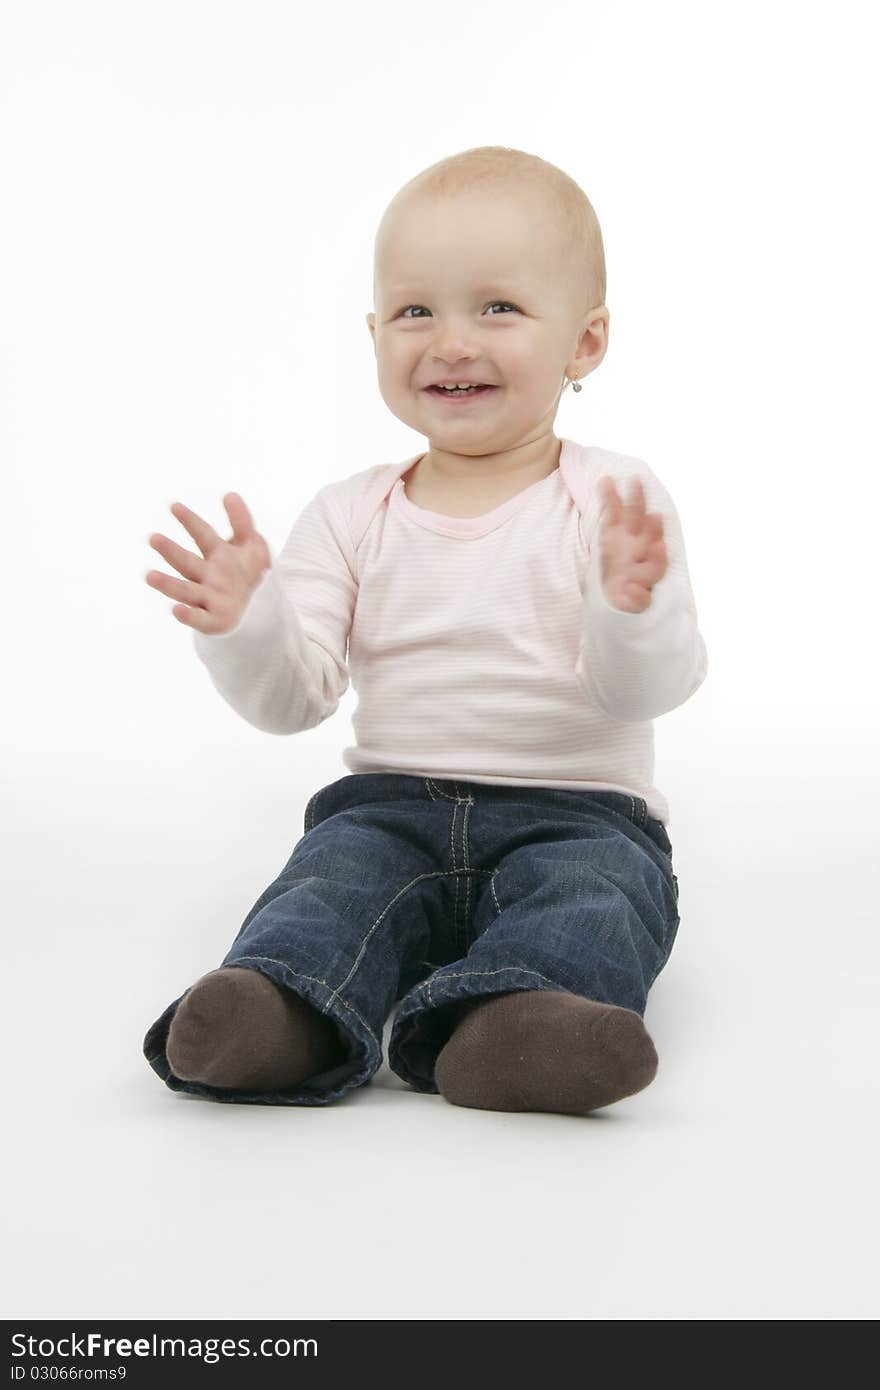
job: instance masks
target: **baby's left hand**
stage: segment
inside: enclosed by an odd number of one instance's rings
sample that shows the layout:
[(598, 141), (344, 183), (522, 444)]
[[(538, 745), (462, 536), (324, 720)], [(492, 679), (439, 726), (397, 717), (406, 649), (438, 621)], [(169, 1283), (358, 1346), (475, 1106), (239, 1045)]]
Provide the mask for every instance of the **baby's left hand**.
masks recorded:
[(604, 508), (600, 523), (600, 568), (603, 591), (609, 604), (623, 612), (640, 613), (650, 605), (652, 588), (666, 573), (668, 562), (666, 547), (663, 538), (663, 521), (661, 513), (646, 513), (643, 483), (638, 477), (633, 478), (630, 501), (624, 502), (618, 493), (614, 480), (604, 474), (598, 481), (600, 499)]

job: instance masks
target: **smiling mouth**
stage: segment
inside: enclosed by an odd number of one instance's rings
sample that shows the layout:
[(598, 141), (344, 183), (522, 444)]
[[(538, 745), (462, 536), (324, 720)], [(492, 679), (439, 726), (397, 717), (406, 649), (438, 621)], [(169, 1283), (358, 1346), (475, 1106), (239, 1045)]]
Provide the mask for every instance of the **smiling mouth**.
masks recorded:
[(499, 388), (488, 384), (480, 384), (461, 389), (457, 388), (453, 389), (446, 388), (436, 385), (429, 386), (426, 390), (436, 397), (452, 401), (466, 400), (486, 395)]

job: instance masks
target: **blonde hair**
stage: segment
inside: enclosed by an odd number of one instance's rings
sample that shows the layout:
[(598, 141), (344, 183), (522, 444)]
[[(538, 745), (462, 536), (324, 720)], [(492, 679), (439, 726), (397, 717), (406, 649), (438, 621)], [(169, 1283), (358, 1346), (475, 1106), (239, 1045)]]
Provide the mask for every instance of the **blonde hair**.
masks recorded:
[(378, 245), (384, 222), (392, 210), (411, 197), (424, 194), (447, 197), (477, 189), (507, 188), (517, 191), (524, 189), (546, 200), (547, 209), (556, 219), (563, 234), (563, 263), (571, 276), (574, 308), (580, 313), (604, 304), (606, 295), (606, 271), (603, 239), (598, 219), (591, 203), (579, 185), (560, 168), (536, 155), (511, 147), (489, 145), (468, 149), (441, 159), (415, 175), (395, 195), (383, 216), (376, 239)]

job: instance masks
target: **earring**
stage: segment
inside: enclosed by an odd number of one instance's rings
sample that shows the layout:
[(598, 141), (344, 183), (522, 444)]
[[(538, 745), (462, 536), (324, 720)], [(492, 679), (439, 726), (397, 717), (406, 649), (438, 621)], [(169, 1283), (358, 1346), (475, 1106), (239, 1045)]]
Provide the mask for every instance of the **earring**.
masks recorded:
[(574, 392), (579, 392), (582, 390), (582, 386), (580, 382), (576, 379), (569, 378)]

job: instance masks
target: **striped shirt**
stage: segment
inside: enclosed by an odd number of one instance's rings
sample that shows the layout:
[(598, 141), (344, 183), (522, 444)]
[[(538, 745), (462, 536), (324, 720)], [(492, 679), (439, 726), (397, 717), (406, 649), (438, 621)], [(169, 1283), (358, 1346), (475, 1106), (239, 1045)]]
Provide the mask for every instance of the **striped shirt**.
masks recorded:
[[(371, 467), (322, 486), (297, 517), (279, 554), (262, 576), (235, 628), (224, 634), (193, 633), (195, 649), (218, 692), (240, 716), (265, 733), (289, 734), (314, 727), (333, 714), (350, 682), (359, 699), (351, 720), (356, 742), (341, 755), (348, 772), (385, 772), (580, 791), (611, 790), (645, 798), (649, 814), (669, 824), (669, 803), (655, 785), (653, 719), (683, 704), (701, 686), (707, 671), (706, 647), (699, 629), (678, 514), (666, 488), (642, 460), (562, 438), (558, 468), (494, 509), (476, 517), (449, 517), (414, 505), (401, 477), (422, 455)], [(663, 515), (668, 566), (643, 613), (621, 612), (608, 604), (600, 582), (597, 479), (611, 475), (626, 498), (631, 476), (642, 479), (647, 509)]]

